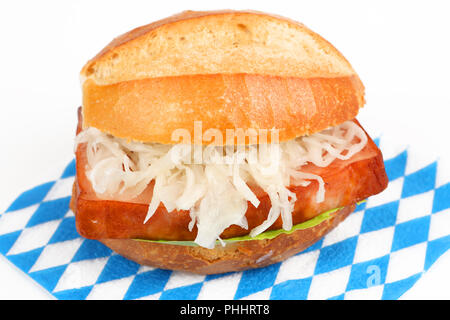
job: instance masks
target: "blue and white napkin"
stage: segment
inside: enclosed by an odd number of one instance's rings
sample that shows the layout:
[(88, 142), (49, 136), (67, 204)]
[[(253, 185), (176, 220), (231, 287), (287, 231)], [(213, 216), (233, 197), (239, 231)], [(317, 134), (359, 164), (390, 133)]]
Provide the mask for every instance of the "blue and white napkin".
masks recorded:
[[(68, 209), (75, 172), (75, 161), (71, 162), (59, 177), (22, 193), (0, 217), (0, 253), (58, 299), (281, 299), (397, 299), (417, 282), (438, 258), (450, 248), (450, 177), (442, 172), (440, 162), (433, 159), (421, 166), (414, 165), (415, 156), (405, 149), (400, 149), (384, 161), (390, 182), (387, 189), (381, 194), (371, 197), (334, 230), (313, 246), (283, 262), (259, 269), (225, 274), (204, 276), (158, 269), (139, 265), (116, 254), (99, 242), (81, 238), (76, 231), (74, 214)], [(378, 141), (380, 145), (383, 152), (383, 141)]]

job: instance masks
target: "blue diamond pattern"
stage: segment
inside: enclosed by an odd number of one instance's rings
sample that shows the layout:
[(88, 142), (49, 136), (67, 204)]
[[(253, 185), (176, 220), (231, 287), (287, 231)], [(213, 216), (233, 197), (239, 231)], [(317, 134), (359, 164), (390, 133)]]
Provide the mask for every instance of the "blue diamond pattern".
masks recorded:
[(336, 296), (335, 296), (328, 299), (329, 300), (344, 300), (345, 296), (345, 294), (341, 294)]
[(53, 291), (59, 280), (59, 279), (67, 268), (67, 265), (62, 265), (64, 266), (59, 266), (41, 270), (33, 272), (30, 273), (30, 276), (36, 281), (41, 284), (44, 288), (50, 292)]
[(97, 283), (101, 283), (110, 281), (122, 278), (136, 274), (139, 269), (140, 265), (123, 257), (118, 255), (114, 255), (109, 259), (98, 280), (97, 279)]
[(305, 279), (291, 280), (286, 281), (276, 285), (273, 287), (270, 298), (274, 300), (303, 300), (307, 298), (308, 293), (312, 279), (311, 277)]
[(376, 285), (378, 285), (385, 282), (386, 274), (389, 261), (389, 255), (385, 255), (385, 256), (364, 262), (359, 263), (352, 265), (351, 272), (346, 290), (348, 291), (358, 289), (364, 289)]
[(131, 299), (135, 299), (143, 297), (160, 292), (163, 290), (172, 272), (167, 270), (158, 269), (146, 272), (136, 275), (135, 279), (131, 284), (124, 298), (125, 300)]
[[(206, 284), (229, 283), (234, 290), (229, 298), (241, 299), (267, 289), (271, 299), (307, 299), (311, 294), (311, 285), (317, 275), (330, 277), (345, 273), (331, 273), (341, 268), (350, 267), (345, 279), (346, 288), (342, 292), (326, 298), (336, 300), (346, 299), (346, 292), (354, 290), (365, 290), (367, 286), (380, 284), (383, 289), (381, 299), (397, 299), (420, 279), (422, 271), (397, 281), (386, 283), (388, 271), (396, 264), (390, 264), (391, 252), (408, 248), (407, 252), (413, 252), (416, 244), (426, 244), (426, 254), (419, 269), (428, 270), (439, 257), (450, 249), (450, 229), (448, 234), (433, 235), (430, 228), (432, 216), (450, 208), (450, 182), (436, 187), (437, 169), (438, 163), (434, 162), (410, 174), (405, 175), (406, 165), (411, 154), (406, 150), (385, 161), (386, 172), (391, 181), (402, 178), (402, 193), (400, 197), (374, 207), (370, 207), (370, 200), (357, 206), (356, 210), (362, 215), (360, 230), (361, 235), (370, 232), (370, 236), (389, 227), (394, 229), (390, 251), (366, 261), (354, 263), (355, 251), (359, 248), (358, 235), (349, 235), (330, 245), (326, 245), (323, 238), (302, 252), (298, 253), (295, 259), (309, 258), (313, 255), (307, 253), (316, 252), (318, 256), (311, 270), (311, 275), (280, 282), (275, 282), (284, 262), (277, 263), (268, 267), (236, 273), (230, 273), (206, 276), (203, 280), (196, 283), (182, 284), (165, 288), (168, 281), (176, 272), (158, 269), (142, 269), (138, 264), (116, 254), (98, 241), (85, 239), (73, 242), (73, 251), (64, 252), (68, 263), (57, 265), (59, 259), (55, 259), (55, 265), (33, 272), (33, 267), (38, 259), (44, 258), (45, 263), (52, 264), (52, 257), (43, 255), (54, 250), (44, 250), (46, 246), (66, 242), (62, 247), (66, 248), (70, 240), (81, 239), (76, 230), (75, 217), (67, 215), (70, 195), (49, 201), (44, 200), (50, 189), (54, 186), (56, 181), (47, 182), (21, 194), (7, 209), (8, 215), (20, 214), (18, 210), (37, 205), (35, 211), (29, 220), (24, 222), (23, 229), (17, 231), (17, 225), (10, 230), (2, 222), (11, 219), (0, 219), (0, 253), (52, 294), (58, 299), (82, 300), (87, 298), (95, 285), (109, 282), (128, 277), (132, 282), (115, 282), (114, 285), (127, 285), (123, 290), (125, 299), (137, 299), (159, 293), (159, 299), (197, 299), (201, 291), (203, 297), (209, 297)], [(93, 283), (58, 292), (54, 291), (60, 279), (64, 278), (72, 263), (83, 261), (80, 265), (88, 266), (97, 259), (108, 259), (93, 265), (100, 269)], [(431, 190), (434, 194), (432, 208), (416, 208), (425, 211), (417, 218), (401, 223), (396, 222), (400, 199), (423, 194)], [(46, 222), (59, 220), (57, 227), (49, 237), (48, 243), (37, 248), (30, 240), (30, 235), (43, 242), (35, 232), (41, 229), (32, 227), (39, 226), (45, 227)], [(73, 160), (64, 169), (60, 179), (69, 179), (75, 175), (75, 161)], [(10, 254), (12, 247), (18, 254)], [(17, 251), (17, 246), (26, 246)], [(225, 281), (211, 282), (217, 279)]]
[(437, 162), (433, 162), (433, 163), (411, 174), (406, 176), (405, 179), (402, 192), (402, 198), (408, 197), (429, 191), (435, 188), (435, 184), (436, 178)]
[(421, 274), (416, 274), (414, 275), (409, 277), (395, 282), (386, 284), (384, 288), (382, 299), (387, 300), (395, 300), (399, 298), (400, 298), (400, 296), (414, 285), (420, 277)]
[(428, 270), (437, 259), (448, 250), (450, 249), (450, 235), (449, 235), (431, 241), (428, 243), (425, 261), (425, 265), (423, 269)]
[(63, 219), (55, 232), (49, 242), (49, 244), (75, 239), (79, 237), (79, 235), (76, 230), (75, 223), (75, 217), (68, 217)]
[(34, 264), (40, 255), (43, 249), (43, 247), (35, 249), (29, 251), (13, 255), (9, 255), (8, 258), (20, 269), (25, 272), (28, 272), (30, 269)]
[(399, 201), (395, 201), (371, 208), (366, 210), (363, 219), (361, 229), (361, 233), (364, 233), (382, 229), (388, 227), (395, 225), (398, 209)]
[(54, 184), (56, 182), (52, 181), (41, 185), (36, 187), (21, 194), (9, 207), (6, 211), (7, 212), (22, 209), (29, 206), (40, 203), (44, 199), (48, 192)]
[(450, 183), (448, 183), (436, 189), (435, 191), (433, 203), (433, 207), (432, 212), (434, 213), (450, 208)]
[(72, 261), (74, 262), (91, 259), (106, 257), (110, 256), (112, 252), (110, 249), (98, 241), (95, 240), (85, 239), (75, 255)]
[(405, 171), (406, 167), (407, 155), (407, 151), (404, 151), (395, 157), (387, 160), (384, 162), (385, 166), (386, 173), (388, 177), (389, 181), (392, 181), (403, 176), (404, 176)]
[[(409, 247), (422, 242), (427, 241), (428, 237), (429, 228), (430, 222), (430, 216), (426, 216), (405, 222), (397, 225), (394, 234), (393, 242), (391, 251), (396, 251), (404, 248)], [(411, 237), (412, 234), (415, 237)]]
[(62, 175), (61, 178), (66, 178), (74, 176), (76, 173), (76, 163), (74, 158), (66, 167), (64, 170)]
[(43, 202), (41, 204), (36, 211), (29, 221), (26, 227), (32, 227), (39, 224), (54, 220), (63, 218), (64, 216), (69, 210), (70, 197), (66, 197), (51, 201)]
[(75, 289), (71, 289), (54, 293), (55, 297), (59, 299), (60, 300), (84, 300), (88, 296), (91, 291), (93, 287), (94, 286), (88, 286), (84, 287)]
[(6, 254), (14, 244), (20, 235), (22, 231), (22, 230), (14, 232), (13, 232), (6, 234), (0, 236), (0, 253), (6, 255)]
[(280, 264), (281, 263), (277, 263), (263, 268), (255, 269), (248, 270), (243, 272), (239, 285), (235, 295), (235, 299), (239, 299), (241, 298), (257, 292), (263, 290), (272, 286), (275, 280)]
[(321, 249), (319, 257), (316, 266), (315, 270), (315, 274), (319, 274), (332, 271), (345, 266), (352, 264), (353, 259), (357, 242), (357, 237), (355, 236), (329, 246), (324, 247)]
[(197, 283), (195, 284), (189, 285), (175, 288), (163, 291), (163, 292), (160, 297), (160, 300), (195, 300), (197, 297), (202, 287), (202, 283)]

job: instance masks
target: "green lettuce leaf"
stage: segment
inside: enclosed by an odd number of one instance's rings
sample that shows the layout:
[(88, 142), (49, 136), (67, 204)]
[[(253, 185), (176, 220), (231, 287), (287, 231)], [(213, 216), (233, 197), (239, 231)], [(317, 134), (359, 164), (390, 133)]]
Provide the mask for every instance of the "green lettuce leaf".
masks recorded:
[[(257, 240), (272, 239), (282, 234), (290, 234), (298, 230), (302, 230), (314, 227), (327, 220), (331, 218), (333, 213), (343, 208), (342, 206), (338, 208), (332, 209), (322, 213), (315, 217), (299, 224), (295, 225), (289, 230), (280, 229), (267, 231), (253, 237), (249, 235), (224, 239), (221, 240), (226, 243), (231, 243), (235, 242)], [(193, 241), (186, 241), (164, 240), (133, 239), (133, 240), (140, 241), (156, 243), (176, 245), (191, 246), (199, 246)], [(364, 200), (357, 203), (359, 205), (367, 200)], [(217, 239), (216, 244), (222, 243)]]

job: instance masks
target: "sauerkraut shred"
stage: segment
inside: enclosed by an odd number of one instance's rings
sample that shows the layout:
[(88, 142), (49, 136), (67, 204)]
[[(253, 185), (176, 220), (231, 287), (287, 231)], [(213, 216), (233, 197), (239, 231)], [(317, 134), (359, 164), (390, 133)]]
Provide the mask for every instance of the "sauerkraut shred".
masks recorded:
[(162, 203), (169, 213), (174, 210), (188, 210), (190, 215), (189, 231), (196, 225), (198, 230), (195, 241), (198, 245), (208, 248), (213, 248), (221, 233), (229, 226), (236, 225), (249, 229), (245, 215), (248, 203), (258, 208), (259, 200), (249, 186), (258, 186), (268, 194), (272, 206), (265, 221), (250, 231), (250, 236), (255, 236), (265, 231), (281, 216), (283, 229), (289, 230), (293, 227), (292, 214), (297, 196), (287, 188), (292, 185), (307, 187), (313, 179), (317, 181), (319, 186), (316, 196), (316, 202), (323, 202), (325, 195), (324, 180), (318, 175), (302, 172), (301, 167), (308, 163), (321, 167), (326, 167), (336, 159), (347, 160), (363, 149), (368, 140), (364, 131), (354, 121), (348, 121), (339, 125), (308, 136), (300, 137), (280, 144), (252, 145), (233, 147), (203, 147), (203, 160), (201, 164), (193, 163), (191, 145), (166, 145), (154, 143), (137, 143), (114, 137), (91, 127), (80, 132), (76, 138), (76, 148), (79, 144), (86, 143), (87, 163), (86, 174), (98, 196), (103, 199), (113, 198), (117, 193), (130, 199), (137, 197), (148, 187), (149, 183), (154, 182), (153, 193), (144, 223), (148, 221)]

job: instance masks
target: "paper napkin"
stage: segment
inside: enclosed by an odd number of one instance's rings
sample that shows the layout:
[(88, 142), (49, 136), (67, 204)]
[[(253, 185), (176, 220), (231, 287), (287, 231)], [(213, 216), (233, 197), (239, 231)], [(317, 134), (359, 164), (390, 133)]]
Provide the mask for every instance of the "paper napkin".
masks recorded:
[[(385, 159), (386, 170), (390, 181), (387, 189), (359, 206), (343, 223), (310, 248), (282, 262), (264, 268), (218, 275), (196, 275), (141, 266), (118, 255), (97, 241), (80, 238), (75, 228), (75, 218), (69, 207), (72, 185), (75, 173), (75, 161), (71, 162), (55, 180), (44, 183), (20, 194), (5, 212), (0, 215), (0, 253), (58, 299), (336, 299), (397, 299), (410, 288), (450, 246), (450, 185), (448, 176), (443, 176), (439, 161), (433, 159), (418, 168), (414, 163), (415, 156), (406, 149), (399, 149), (393, 156)], [(380, 146), (383, 152), (383, 140)]]

